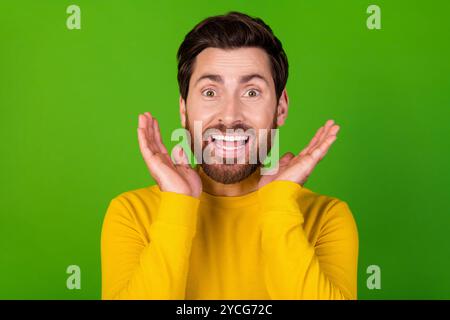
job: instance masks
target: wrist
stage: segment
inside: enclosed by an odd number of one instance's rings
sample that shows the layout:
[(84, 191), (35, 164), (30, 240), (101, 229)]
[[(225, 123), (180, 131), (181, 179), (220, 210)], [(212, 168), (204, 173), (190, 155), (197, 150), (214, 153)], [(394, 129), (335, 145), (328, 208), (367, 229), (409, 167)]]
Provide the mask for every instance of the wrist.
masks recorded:
[(161, 192), (167, 192), (185, 196), (191, 197), (199, 199), (201, 193), (195, 192), (187, 188), (177, 188), (172, 186), (168, 187), (163, 185), (159, 186)]

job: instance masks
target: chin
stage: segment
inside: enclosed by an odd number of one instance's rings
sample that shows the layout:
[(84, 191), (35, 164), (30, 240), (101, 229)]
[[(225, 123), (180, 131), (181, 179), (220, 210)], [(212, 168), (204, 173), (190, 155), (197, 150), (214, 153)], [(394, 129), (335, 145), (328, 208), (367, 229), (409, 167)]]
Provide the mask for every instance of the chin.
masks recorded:
[(259, 165), (257, 164), (201, 164), (201, 167), (207, 176), (213, 180), (219, 183), (226, 184), (233, 184), (238, 183), (246, 179), (258, 169)]

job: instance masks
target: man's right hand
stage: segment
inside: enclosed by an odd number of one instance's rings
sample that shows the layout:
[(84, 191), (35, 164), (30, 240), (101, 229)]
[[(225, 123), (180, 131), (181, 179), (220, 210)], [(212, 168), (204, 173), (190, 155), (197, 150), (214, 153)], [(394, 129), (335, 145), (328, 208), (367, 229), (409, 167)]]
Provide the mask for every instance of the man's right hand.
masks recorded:
[(188, 162), (187, 156), (182, 148), (177, 146), (174, 152), (174, 159), (176, 163), (173, 162), (162, 141), (159, 126), (157, 120), (153, 118), (149, 112), (139, 115), (138, 135), (140, 150), (151, 175), (158, 184), (161, 191), (173, 192), (198, 198), (202, 191), (202, 183), (200, 178), (196, 171), (192, 169)]

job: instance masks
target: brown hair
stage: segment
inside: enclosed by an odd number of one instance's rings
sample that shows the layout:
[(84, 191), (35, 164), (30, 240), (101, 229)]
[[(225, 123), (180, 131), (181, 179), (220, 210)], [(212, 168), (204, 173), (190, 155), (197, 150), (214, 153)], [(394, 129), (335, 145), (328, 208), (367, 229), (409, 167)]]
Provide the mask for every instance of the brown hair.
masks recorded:
[(206, 48), (211, 47), (225, 49), (232, 49), (244, 47), (258, 47), (264, 49), (268, 55), (271, 65), (272, 76), (274, 81), (277, 100), (279, 99), (286, 84), (288, 76), (288, 62), (287, 57), (278, 38), (274, 35), (270, 27), (258, 18), (253, 18), (245, 14), (237, 12), (230, 12), (225, 15), (213, 16), (202, 21), (198, 24), (188, 33), (180, 46), (177, 54), (178, 66), (178, 81), (180, 93), (183, 99), (186, 100), (188, 95), (189, 83), (191, 77), (196, 56)]

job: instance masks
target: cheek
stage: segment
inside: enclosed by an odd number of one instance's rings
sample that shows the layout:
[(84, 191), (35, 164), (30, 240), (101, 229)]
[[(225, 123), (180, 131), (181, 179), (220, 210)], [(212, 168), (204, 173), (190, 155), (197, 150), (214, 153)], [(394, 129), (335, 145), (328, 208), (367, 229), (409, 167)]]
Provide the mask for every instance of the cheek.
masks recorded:
[(254, 125), (254, 128), (270, 128), (273, 123), (276, 109), (276, 105), (275, 98), (271, 97), (266, 98), (268, 99), (262, 99), (257, 101), (249, 102), (244, 102), (243, 105), (244, 110), (246, 110), (245, 115), (248, 120)]
[(214, 116), (214, 110), (216, 110), (216, 108), (212, 108), (211, 106), (208, 106), (205, 102), (200, 99), (190, 98), (188, 98), (187, 105), (186, 110), (187, 108), (187, 116), (189, 120), (190, 125), (193, 125), (195, 120), (196, 121), (208, 122), (210, 118)]
[(249, 111), (245, 118), (248, 120), (248, 124), (252, 127), (256, 129), (263, 129), (272, 128), (274, 120), (275, 112), (275, 110), (273, 106), (270, 108), (266, 108), (257, 110)]
[(189, 128), (191, 135), (195, 135), (194, 136), (195, 141), (202, 141), (203, 137), (202, 136), (205, 130), (205, 129), (209, 127), (215, 123), (216, 116), (212, 108), (206, 108), (202, 106), (196, 105), (193, 103), (187, 107), (187, 119), (189, 123)]
[[(198, 108), (188, 113), (189, 127), (193, 128), (195, 124), (195, 122), (200, 122), (201, 124), (201, 129), (204, 130), (209, 126), (214, 123), (214, 121), (216, 118), (215, 114), (209, 110), (205, 109)], [(197, 126), (199, 125), (198, 123)]]

